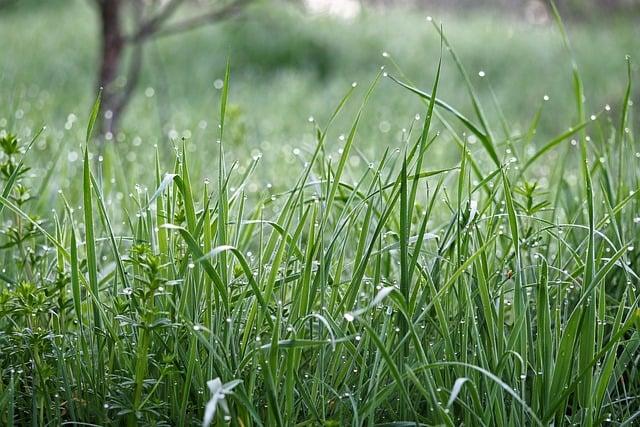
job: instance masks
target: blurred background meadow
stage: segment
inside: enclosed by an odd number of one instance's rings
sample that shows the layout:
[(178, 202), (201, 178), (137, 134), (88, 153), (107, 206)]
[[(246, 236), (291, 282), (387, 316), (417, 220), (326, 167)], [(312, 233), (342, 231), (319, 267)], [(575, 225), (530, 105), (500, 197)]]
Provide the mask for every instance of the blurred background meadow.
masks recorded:
[(640, 0), (557, 0), (557, 14), (550, 1), (525, 0), (0, 0), (0, 237), (0, 425), (220, 425), (245, 426), (564, 425), (636, 425), (640, 415), (640, 318), (639, 301), (640, 153), (634, 135), (637, 124)]
[[(139, 69), (116, 127), (107, 134), (104, 148), (114, 161), (103, 164), (125, 178), (120, 182), (150, 185), (148, 174), (156, 144), (162, 158), (171, 160), (176, 142), (185, 137), (190, 150), (200, 153), (192, 166), (197, 176), (213, 177), (220, 91), (227, 58), (232, 70), (228, 114), (226, 150), (242, 172), (253, 156), (262, 156), (261, 165), (247, 190), (254, 193), (277, 187), (289, 178), (282, 168), (298, 171), (314, 144), (313, 119), (322, 126), (344, 94), (357, 82), (360, 97), (381, 67), (425, 90), (431, 86), (440, 52), (440, 37), (427, 16), (440, 25), (465, 67), (490, 120), (501, 139), (526, 132), (539, 108), (541, 112), (534, 142), (541, 143), (566, 130), (568, 123), (577, 123), (572, 94), (571, 65), (546, 2), (522, 0), (450, 1), (319, 0), (299, 1), (256, 0), (244, 2), (232, 15), (213, 19), (188, 31), (154, 35), (143, 42), (143, 48), (126, 47), (113, 86), (122, 91), (127, 85), (127, 66), (137, 60)], [(32, 163), (36, 177), (56, 170), (45, 188), (52, 198), (42, 197), (42, 205), (52, 202), (56, 189), (67, 189), (80, 173), (81, 144), (91, 104), (98, 90), (101, 58), (101, 26), (99, 0), (5, 0), (0, 3), (0, 132), (11, 131), (28, 140), (42, 124), (48, 127), (37, 143)], [(609, 103), (616, 108), (626, 85), (625, 55), (640, 55), (640, 2), (633, 0), (558, 1), (585, 85), (586, 113), (598, 113)], [(424, 108), (419, 99), (386, 78), (377, 87), (365, 114), (349, 167), (360, 167), (387, 148), (400, 145), (403, 133)], [(465, 114), (473, 113), (464, 80), (445, 51), (439, 96)], [(331, 129), (327, 149), (338, 152), (359, 102), (352, 102)], [(226, 2), (185, 1), (165, 25), (205, 13), (209, 6), (223, 7)], [(429, 154), (432, 164), (445, 166), (456, 152), (445, 132)], [(134, 27), (133, 8), (123, 10), (123, 33)], [(169, 1), (140, 2), (161, 11)], [(120, 197), (132, 189), (118, 188)]]

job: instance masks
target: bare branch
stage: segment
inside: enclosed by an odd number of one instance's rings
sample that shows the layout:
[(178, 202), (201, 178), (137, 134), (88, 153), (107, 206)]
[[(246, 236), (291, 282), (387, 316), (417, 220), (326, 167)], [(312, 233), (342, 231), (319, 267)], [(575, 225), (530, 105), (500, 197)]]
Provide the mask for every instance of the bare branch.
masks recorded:
[(145, 41), (151, 37), (159, 37), (171, 35), (196, 29), (202, 26), (208, 25), (216, 21), (236, 16), (250, 3), (255, 0), (236, 0), (221, 8), (197, 15), (172, 24), (168, 24), (162, 28), (156, 27), (154, 31), (141, 34), (133, 39), (132, 41), (137, 43)]
[(144, 23), (140, 24), (138, 28), (132, 36), (127, 37), (126, 41), (136, 43), (148, 37), (159, 30), (162, 24), (174, 14), (183, 3), (184, 0), (169, 0), (162, 9)]

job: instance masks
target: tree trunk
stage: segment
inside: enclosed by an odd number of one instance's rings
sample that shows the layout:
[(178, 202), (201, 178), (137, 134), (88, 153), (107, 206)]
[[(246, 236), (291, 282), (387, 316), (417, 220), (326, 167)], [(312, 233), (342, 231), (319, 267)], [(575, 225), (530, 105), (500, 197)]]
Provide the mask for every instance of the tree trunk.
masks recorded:
[(98, 86), (103, 89), (101, 127), (103, 136), (113, 132), (123, 106), (118, 93), (117, 82), (122, 64), (125, 45), (121, 25), (121, 0), (98, 0), (99, 16), (101, 27), (101, 60), (98, 78)]

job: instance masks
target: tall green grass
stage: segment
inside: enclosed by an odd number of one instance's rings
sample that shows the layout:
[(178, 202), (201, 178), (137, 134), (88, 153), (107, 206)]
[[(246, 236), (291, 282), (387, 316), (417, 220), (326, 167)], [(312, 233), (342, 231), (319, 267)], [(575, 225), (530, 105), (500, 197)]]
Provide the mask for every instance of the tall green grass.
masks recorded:
[[(349, 87), (326, 124), (311, 122), (316, 140), (303, 155), (301, 167), (277, 170), (291, 182), (286, 192), (247, 198), (246, 186), (261, 160), (257, 156), (242, 172), (225, 158), (229, 66), (222, 90), (216, 158), (207, 159), (216, 182), (201, 182), (190, 170), (190, 141), (181, 141), (172, 164), (147, 165), (149, 189), (137, 185), (130, 194), (135, 210), (122, 209), (110, 199), (115, 184), (109, 180), (118, 160), (108, 148), (101, 155), (90, 137), (99, 109), (99, 97), (91, 113), (84, 148), (82, 180), (69, 191), (81, 191), (83, 205), (73, 208), (62, 190), (61, 203), (45, 220), (30, 213), (37, 197), (28, 187), (26, 152), (6, 133), (2, 138), (3, 191), (0, 202), (4, 222), (0, 304), (0, 423), (4, 425), (195, 425), (207, 421), (237, 425), (480, 425), (491, 426), (558, 425), (634, 425), (640, 418), (640, 311), (638, 304), (639, 157), (632, 127), (631, 76), (619, 103), (588, 118), (578, 66), (573, 66), (576, 119), (556, 138), (535, 144), (536, 117), (527, 132), (499, 137), (458, 56), (443, 35), (443, 51), (452, 57), (466, 84), (474, 117), (468, 117), (438, 96), (442, 62), (433, 63), (436, 78), (430, 90), (419, 89), (398, 70), (382, 70), (367, 88)], [(419, 97), (425, 107), (403, 134), (403, 148), (386, 150), (379, 159), (366, 159), (359, 149), (359, 128), (379, 81), (391, 78), (408, 97)], [(352, 126), (338, 150), (327, 136), (346, 105), (358, 104)], [(434, 165), (430, 153), (441, 140), (435, 121), (450, 133), (455, 162)], [(351, 167), (351, 157), (361, 155), (367, 168)]]

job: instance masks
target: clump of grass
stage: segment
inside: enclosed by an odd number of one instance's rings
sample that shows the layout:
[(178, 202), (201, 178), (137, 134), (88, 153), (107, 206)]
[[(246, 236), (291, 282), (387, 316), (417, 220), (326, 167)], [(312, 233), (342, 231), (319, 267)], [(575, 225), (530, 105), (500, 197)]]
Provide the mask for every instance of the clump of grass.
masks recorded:
[[(224, 148), (229, 69), (222, 90), (217, 162), (211, 161), (217, 180), (196, 185), (185, 140), (168, 168), (156, 157), (151, 193), (140, 186), (133, 196), (136, 212), (121, 211), (105, 200), (106, 176), (92, 164), (91, 132), (99, 109), (99, 99), (91, 112), (84, 151), (81, 207), (73, 209), (62, 194), (63, 206), (44, 220), (31, 216), (24, 157), (16, 138), (4, 134), (1, 141), (3, 189), (0, 204), (4, 218), (0, 306), (0, 422), (6, 425), (70, 423), (184, 425), (213, 422), (237, 425), (597, 425), (605, 423), (632, 425), (640, 418), (638, 269), (638, 212), (640, 201), (637, 150), (631, 126), (630, 79), (616, 117), (607, 110), (588, 119), (584, 109), (580, 76), (574, 65), (577, 121), (549, 142), (534, 143), (536, 118), (526, 134), (514, 134), (504, 122), (504, 138), (493, 129), (458, 57), (442, 37), (466, 83), (476, 118), (466, 117), (437, 96), (441, 64), (430, 92), (417, 89), (400, 73), (378, 74), (365, 93), (337, 159), (331, 157), (327, 136), (333, 121), (360, 91), (350, 87), (324, 127), (314, 123), (315, 139), (302, 167), (286, 191), (257, 200), (247, 199), (244, 188), (260, 161), (257, 157), (241, 175), (225, 159)], [(357, 151), (358, 130), (370, 96), (382, 78), (389, 77), (424, 100), (424, 117), (413, 120), (400, 150), (389, 150), (363, 170), (351, 168), (349, 160)], [(429, 151), (440, 140), (436, 122), (452, 135), (458, 160), (448, 165), (430, 165)], [(458, 124), (475, 139), (460, 137)], [(122, 227), (111, 220), (124, 217)]]

